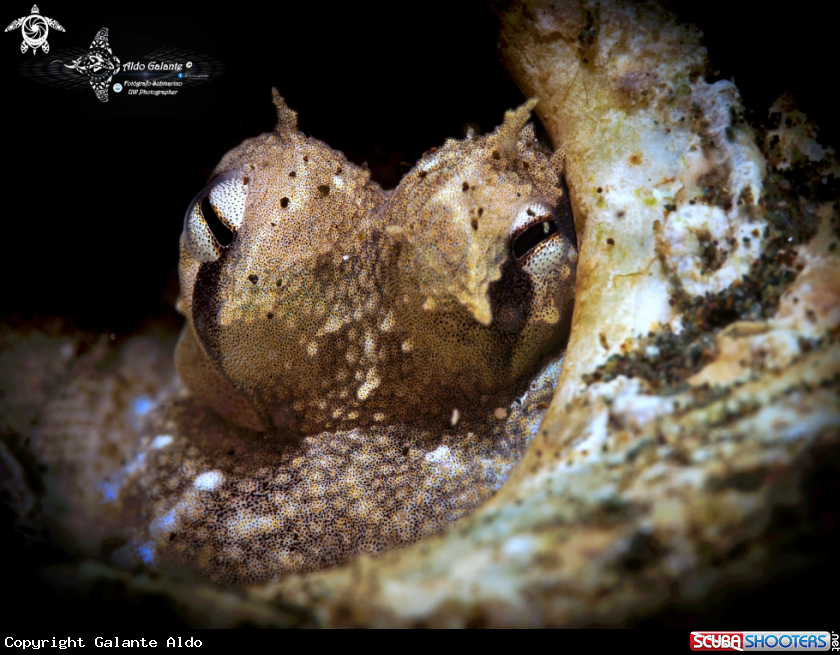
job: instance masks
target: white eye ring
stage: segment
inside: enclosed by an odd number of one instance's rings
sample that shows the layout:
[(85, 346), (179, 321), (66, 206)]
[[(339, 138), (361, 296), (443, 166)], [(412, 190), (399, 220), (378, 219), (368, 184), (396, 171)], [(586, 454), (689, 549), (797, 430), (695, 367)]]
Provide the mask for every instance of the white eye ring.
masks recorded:
[(224, 226), (235, 236), (244, 218), (248, 189), (245, 180), (239, 171), (232, 171), (215, 179), (198, 193), (190, 204), (184, 219), (184, 234), (187, 251), (195, 259), (203, 263), (208, 263), (218, 260), (228, 245), (222, 245), (209, 226), (201, 206), (204, 200), (208, 199), (213, 211)]
[(560, 230), (531, 249), (522, 259), (524, 271), (532, 275), (539, 276), (558, 274), (567, 263), (569, 252), (568, 245)]
[(192, 258), (203, 263), (208, 263), (218, 260), (222, 252), (222, 247), (211, 231), (204, 218), (201, 208), (202, 198), (197, 197), (191, 205), (185, 218), (184, 231), (184, 238), (186, 249)]
[(511, 228), (513, 236), (511, 246), (513, 255), (526, 273), (537, 276), (556, 274), (565, 265), (570, 253), (569, 244), (555, 211), (551, 206), (541, 202), (530, 203), (522, 208), (515, 218)]

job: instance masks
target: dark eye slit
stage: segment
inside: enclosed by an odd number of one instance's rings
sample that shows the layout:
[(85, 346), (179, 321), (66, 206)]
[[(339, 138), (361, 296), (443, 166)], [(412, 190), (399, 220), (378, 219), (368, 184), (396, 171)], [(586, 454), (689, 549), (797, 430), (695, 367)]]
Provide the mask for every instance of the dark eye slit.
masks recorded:
[(223, 223), (214, 210), (208, 196), (201, 199), (201, 212), (210, 230), (221, 246), (226, 247), (233, 241), (234, 233), (226, 226)]
[(514, 257), (519, 260), (539, 244), (549, 238), (559, 230), (555, 220), (551, 219), (533, 224), (515, 238), (512, 245)]

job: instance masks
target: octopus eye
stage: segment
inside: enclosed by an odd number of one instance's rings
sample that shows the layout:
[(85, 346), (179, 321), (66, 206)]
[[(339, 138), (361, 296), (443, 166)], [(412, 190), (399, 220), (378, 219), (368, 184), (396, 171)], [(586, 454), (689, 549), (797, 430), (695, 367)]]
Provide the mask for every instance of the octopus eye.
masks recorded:
[(525, 272), (534, 275), (546, 275), (558, 272), (566, 263), (571, 253), (570, 242), (553, 208), (543, 203), (535, 203), (524, 207), (513, 222), (511, 247), (513, 256)]
[(204, 263), (216, 261), (233, 241), (244, 217), (248, 186), (238, 172), (233, 172), (216, 179), (201, 191), (192, 201), (186, 214), (184, 226), (185, 244), (190, 255), (195, 259)]
[(545, 241), (558, 231), (557, 223), (555, 219), (551, 218), (533, 224), (515, 238), (513, 242), (513, 255), (519, 261), (541, 243)]

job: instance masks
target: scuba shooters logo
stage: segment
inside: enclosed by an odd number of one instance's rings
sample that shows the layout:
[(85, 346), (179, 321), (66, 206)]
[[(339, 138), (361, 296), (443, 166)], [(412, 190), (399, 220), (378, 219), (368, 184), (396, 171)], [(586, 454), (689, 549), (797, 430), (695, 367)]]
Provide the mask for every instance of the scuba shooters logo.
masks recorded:
[(829, 632), (795, 631), (786, 632), (768, 631), (733, 631), (729, 632), (707, 631), (693, 631), (690, 636), (690, 650), (695, 651), (824, 651), (832, 650)]

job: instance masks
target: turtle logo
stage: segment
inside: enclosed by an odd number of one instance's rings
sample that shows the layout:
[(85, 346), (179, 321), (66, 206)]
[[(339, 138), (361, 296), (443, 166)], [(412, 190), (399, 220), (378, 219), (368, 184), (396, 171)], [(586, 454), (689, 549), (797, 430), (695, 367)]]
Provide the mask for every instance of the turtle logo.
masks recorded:
[(120, 70), (120, 60), (113, 54), (108, 41), (108, 28), (102, 28), (97, 33), (88, 53), (75, 60), (70, 64), (63, 64), (68, 68), (74, 69), (87, 77), (98, 99), (103, 102), (107, 102), (109, 98), (108, 88), (112, 79)]
[(22, 32), (23, 40), (20, 47), (22, 53), (26, 53), (28, 48), (32, 48), (33, 56), (40, 46), (45, 54), (49, 52), (49, 45), (47, 41), (47, 37), (50, 27), (58, 31), (65, 32), (64, 28), (55, 20), (41, 15), (37, 5), (33, 5), (31, 11), (31, 15), (19, 18), (12, 22), (5, 30), (6, 33), (20, 27)]

